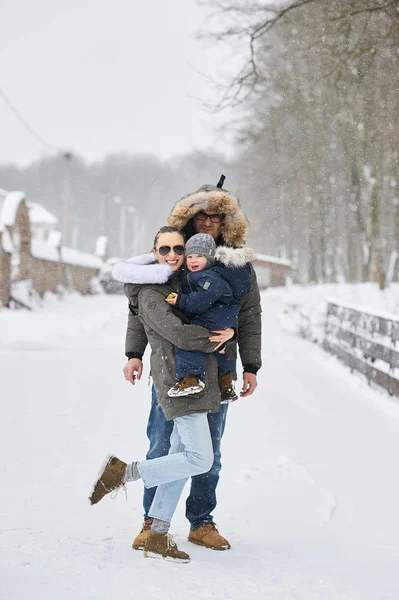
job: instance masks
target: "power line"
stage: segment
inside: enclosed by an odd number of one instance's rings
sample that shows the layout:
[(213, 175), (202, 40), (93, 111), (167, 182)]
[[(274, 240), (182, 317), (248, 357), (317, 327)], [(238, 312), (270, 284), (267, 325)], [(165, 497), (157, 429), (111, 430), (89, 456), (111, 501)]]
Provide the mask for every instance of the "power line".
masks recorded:
[(54, 146), (46, 142), (30, 125), (17, 109), (1, 88), (0, 89), (0, 95), (3, 99), (5, 103), (32, 137), (33, 137), (49, 150), (58, 154), (63, 155), (65, 154)]

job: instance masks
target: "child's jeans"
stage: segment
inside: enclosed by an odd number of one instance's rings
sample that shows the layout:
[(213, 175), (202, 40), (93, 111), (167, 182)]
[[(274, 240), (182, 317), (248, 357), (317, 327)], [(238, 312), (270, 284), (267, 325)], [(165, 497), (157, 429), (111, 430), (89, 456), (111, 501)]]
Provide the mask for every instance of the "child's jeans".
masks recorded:
[[(179, 380), (190, 375), (196, 375), (203, 379), (205, 376), (205, 366), (206, 354), (199, 351), (186, 351), (175, 347), (176, 369), (177, 379)], [(234, 363), (227, 355), (216, 352), (216, 355), (218, 367), (218, 377), (230, 372), (235, 372), (235, 368)]]
[(158, 486), (148, 516), (170, 522), (174, 513), (186, 482), (189, 477), (205, 473), (211, 469), (214, 459), (213, 447), (208, 422), (208, 416), (206, 412), (182, 416), (174, 419), (174, 427), (170, 440), (171, 444), (168, 455), (153, 459), (138, 462), (137, 466), (146, 489)]

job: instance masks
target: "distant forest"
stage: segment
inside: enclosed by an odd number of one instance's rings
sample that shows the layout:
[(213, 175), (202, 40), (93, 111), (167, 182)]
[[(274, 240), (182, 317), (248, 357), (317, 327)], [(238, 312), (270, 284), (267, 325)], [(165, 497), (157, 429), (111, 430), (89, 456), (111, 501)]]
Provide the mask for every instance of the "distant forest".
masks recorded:
[(229, 167), (217, 158), (196, 153), (166, 162), (151, 155), (134, 155), (122, 154), (110, 156), (99, 162), (87, 163), (79, 156), (71, 155), (67, 159), (60, 156), (43, 159), (25, 168), (0, 165), (0, 187), (10, 190), (20, 189), (26, 192), (29, 200), (43, 204), (47, 209), (60, 219), (59, 229), (64, 233), (64, 243), (89, 252), (94, 252), (96, 238), (100, 235), (108, 235), (110, 256), (126, 256), (150, 250), (156, 230), (166, 223), (167, 217), (174, 203), (184, 195), (193, 191), (205, 183), (216, 184), (223, 169), (227, 176), (226, 183), (234, 186)]

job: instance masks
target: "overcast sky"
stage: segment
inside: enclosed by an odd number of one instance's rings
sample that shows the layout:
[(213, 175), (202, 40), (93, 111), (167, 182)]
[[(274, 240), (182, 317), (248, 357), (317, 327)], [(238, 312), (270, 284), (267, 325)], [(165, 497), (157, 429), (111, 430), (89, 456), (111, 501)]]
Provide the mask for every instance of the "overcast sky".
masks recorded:
[[(189, 96), (215, 97), (211, 88), (195, 69), (214, 77), (225, 61), (219, 47), (194, 40), (193, 34), (203, 22), (203, 13), (193, 0), (35, 0), (0, 0), (0, 86), (29, 123), (46, 141), (55, 146), (74, 150), (90, 161), (113, 152), (152, 152), (164, 158), (197, 148), (216, 144), (215, 126), (221, 119), (202, 111), (200, 103)], [(15, 162), (25, 164), (47, 154), (46, 150), (27, 133), (0, 97), (0, 163)]]

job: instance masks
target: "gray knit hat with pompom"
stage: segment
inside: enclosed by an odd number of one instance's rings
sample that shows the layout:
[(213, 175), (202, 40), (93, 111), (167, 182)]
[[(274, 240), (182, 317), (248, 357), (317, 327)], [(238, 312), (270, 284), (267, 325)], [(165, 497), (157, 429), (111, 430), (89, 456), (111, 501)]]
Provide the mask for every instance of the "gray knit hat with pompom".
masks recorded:
[(215, 261), (216, 244), (212, 236), (208, 234), (204, 233), (194, 234), (186, 243), (185, 248), (185, 256), (192, 254), (195, 254), (203, 256), (207, 259), (207, 265), (208, 267), (213, 265)]

